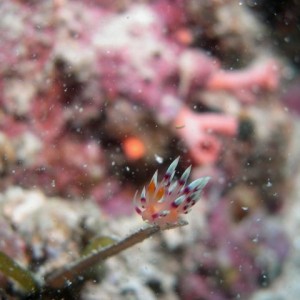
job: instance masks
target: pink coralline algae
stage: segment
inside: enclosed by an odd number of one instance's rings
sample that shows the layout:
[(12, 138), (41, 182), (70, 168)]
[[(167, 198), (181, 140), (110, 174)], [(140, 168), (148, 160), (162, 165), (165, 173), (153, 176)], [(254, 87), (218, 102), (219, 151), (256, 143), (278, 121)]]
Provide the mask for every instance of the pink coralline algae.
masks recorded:
[[(121, 216), (132, 214), (132, 200), (135, 189), (146, 186), (134, 199), (135, 211), (148, 223), (163, 227), (176, 222), (193, 208), (189, 214), (192, 236), (177, 253), (167, 253), (166, 258), (174, 255), (178, 268), (170, 266), (172, 282), (177, 281), (178, 295), (183, 299), (221, 300), (246, 297), (256, 289), (276, 277), (288, 253), (288, 242), (284, 233), (270, 220), (282, 206), (286, 188), (285, 160), (290, 130), (285, 113), (275, 94), (279, 84), (281, 67), (279, 62), (257, 46), (263, 44), (263, 35), (257, 22), (248, 22), (249, 12), (236, 1), (186, 0), (120, 1), (98, 0), (56, 0), (32, 1), (0, 1), (0, 186), (3, 191), (12, 185), (40, 189), (48, 195), (62, 196), (68, 199), (92, 199), (103, 211), (109, 222), (122, 222)], [(203, 231), (199, 230), (193, 214), (201, 205), (197, 203), (208, 180), (207, 174), (211, 177), (200, 212), (207, 223)], [(157, 173), (150, 179), (157, 167), (168, 170), (159, 181)], [(297, 103), (287, 101), (287, 105), (298, 107)], [(22, 243), (15, 252), (24, 252)], [(290, 98), (300, 90), (295, 88)], [(233, 190), (238, 190), (239, 197), (234, 195)], [(190, 174), (192, 183), (187, 183)]]
[(206, 238), (200, 239), (186, 252), (183, 261), (183, 265), (186, 271), (179, 280), (178, 287), (181, 299), (205, 299), (212, 300), (231, 299), (238, 298), (245, 299), (259, 287), (267, 287), (281, 271), (282, 264), (288, 255), (290, 246), (288, 239), (276, 220), (276, 218), (266, 217), (260, 208), (252, 209), (244, 208), (244, 215), (241, 219), (236, 220), (232, 210), (232, 206), (239, 206), (235, 203), (231, 202), (226, 199), (221, 199), (219, 203), (215, 205), (209, 217)]
[(37, 155), (35, 160), (32, 164), (32, 168), (24, 171), (17, 170), (15, 176), (19, 183), (29, 187), (33, 185), (42, 186), (48, 194), (58, 193), (67, 197), (74, 195), (82, 197), (89, 194), (92, 189), (96, 186), (103, 177), (104, 173), (104, 159), (103, 154), (97, 144), (92, 141), (85, 143), (81, 143), (75, 140), (69, 139), (65, 137), (57, 143), (49, 147), (43, 151), (42, 155)]
[[(103, 146), (101, 132), (105, 119), (107, 103), (116, 103), (122, 99), (151, 112), (155, 120), (159, 125), (168, 127), (169, 132), (182, 140), (188, 151), (189, 155), (196, 164), (212, 164), (216, 162), (222, 148), (222, 140), (220, 136), (231, 138), (236, 136), (238, 125), (237, 116), (231, 113), (221, 113), (217, 115), (206, 113), (197, 114), (193, 112), (191, 103), (198, 99), (197, 95), (203, 91), (224, 91), (229, 93), (240, 102), (254, 102), (258, 90), (272, 90), (276, 88), (278, 78), (276, 63), (272, 61), (264, 62), (258, 67), (252, 67), (234, 71), (222, 70), (220, 60), (197, 47), (191, 47), (193, 36), (188, 24), (197, 22), (192, 15), (189, 1), (176, 1), (176, 5), (166, 0), (157, 1), (149, 3), (115, 5), (102, 1), (83, 2), (75, 1), (45, 1), (41, 3), (35, 2), (6, 1), (2, 3), (1, 38), (2, 51), (1, 56), (1, 109), (10, 116), (1, 120), (1, 130), (9, 135), (23, 126), (37, 137), (42, 143), (41, 156), (56, 144), (58, 150), (65, 136), (69, 134), (80, 143), (96, 142), (101, 153)], [(49, 169), (51, 162), (45, 158), (41, 168)], [(78, 177), (71, 176), (72, 172), (65, 175), (75, 182)], [(15, 14), (12, 24), (8, 19)], [(114, 131), (118, 130), (117, 123)]]
[[(220, 60), (201, 48), (193, 45), (194, 34), (190, 28), (201, 27), (201, 17), (196, 18), (191, 9), (193, 1), (176, 1), (176, 5), (166, 0), (159, 0), (149, 3), (135, 3), (114, 5), (105, 1), (54, 1), (33, 2), (5, 1), (1, 4), (1, 69), (2, 75), (0, 79), (1, 93), (0, 98), (1, 108), (0, 129), (7, 136), (16, 140), (29, 131), (40, 143), (39, 150), (25, 162), (17, 157), (18, 165), (12, 165), (17, 182), (26, 185), (30, 176), (42, 173), (42, 179), (39, 185), (42, 189), (47, 181), (46, 191), (56, 194), (89, 196), (106, 174), (105, 156), (123, 166), (130, 160), (124, 146), (129, 137), (133, 137), (145, 144), (144, 154), (135, 160), (148, 163), (151, 168), (157, 168), (154, 153), (166, 160), (170, 155), (165, 141), (165, 136), (177, 138), (183, 142), (188, 158), (198, 165), (214, 165), (218, 160), (223, 149), (223, 141), (236, 137), (239, 125), (238, 114), (234, 111), (221, 109), (217, 112), (207, 111), (197, 113), (194, 109), (194, 103), (201, 104), (203, 92), (222, 92), (230, 94), (238, 106), (255, 103), (260, 91), (271, 91), (277, 88), (279, 68), (274, 60), (262, 61), (259, 66), (252, 66), (233, 71), (222, 69)], [(153, 145), (155, 152), (148, 151), (151, 141), (141, 130), (145, 119), (140, 117), (134, 118), (123, 116), (123, 123), (107, 118), (111, 110), (123, 102), (129, 102), (135, 114), (140, 116), (142, 111), (152, 118), (153, 131), (157, 126), (164, 129)], [(80, 154), (80, 162), (86, 161), (87, 166), (91, 160), (97, 165), (99, 177), (79, 166), (71, 167), (69, 157), (65, 153), (65, 146), (71, 142)], [(89, 151), (85, 151), (86, 144), (95, 147), (101, 158), (97, 159), (89, 157)], [(53, 171), (53, 156), (50, 152), (58, 153), (54, 165), (60, 165), (60, 172)], [(123, 124), (137, 122), (125, 132)], [(56, 181), (56, 187), (50, 188), (48, 182)], [(215, 106), (223, 102), (220, 96)], [(24, 181), (21, 173), (26, 174)], [(14, 22), (9, 21), (14, 15)], [(110, 149), (115, 149), (113, 156)], [(26, 166), (25, 172), (22, 163)]]

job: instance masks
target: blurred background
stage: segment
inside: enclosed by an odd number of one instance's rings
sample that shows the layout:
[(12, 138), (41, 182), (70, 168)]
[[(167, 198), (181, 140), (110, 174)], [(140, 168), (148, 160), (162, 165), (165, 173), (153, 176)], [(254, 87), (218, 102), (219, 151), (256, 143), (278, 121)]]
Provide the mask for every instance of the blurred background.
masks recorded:
[[(178, 174), (192, 164), (191, 180), (204, 176), (212, 177), (201, 200), (185, 218), (190, 224), (182, 228), (164, 232), (107, 261), (104, 266), (96, 267), (81, 286), (69, 290), (68, 299), (114, 299), (213, 300), (240, 299), (263, 300), (296, 300), (300, 292), (300, 212), (299, 187), (300, 41), (300, 3), (296, 0), (275, 1), (263, 0), (114, 0), (3, 0), (0, 4), (0, 249), (40, 276), (76, 259), (92, 239), (98, 236), (123, 237), (144, 225), (142, 219), (135, 213), (132, 201), (135, 192), (146, 186), (157, 169), (160, 177), (175, 158), (180, 155)], [(18, 299), (13, 282), (0, 273), (0, 299)]]

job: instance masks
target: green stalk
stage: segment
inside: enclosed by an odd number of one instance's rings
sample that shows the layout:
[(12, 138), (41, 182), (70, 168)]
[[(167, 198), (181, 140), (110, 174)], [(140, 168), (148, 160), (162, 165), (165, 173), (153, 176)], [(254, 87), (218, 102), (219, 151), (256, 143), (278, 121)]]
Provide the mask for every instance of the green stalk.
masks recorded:
[(30, 293), (34, 292), (38, 289), (38, 285), (37, 281), (32, 273), (21, 266), (15, 261), (4, 253), (0, 251), (0, 272), (1, 272), (7, 277), (12, 279), (18, 283), (25, 292)]
[(63, 288), (68, 283), (72, 283), (73, 280), (81, 274), (97, 264), (131, 247), (136, 244), (141, 242), (147, 238), (163, 230), (171, 229), (187, 225), (187, 222), (181, 221), (175, 224), (168, 225), (162, 228), (156, 225), (144, 228), (141, 229), (122, 240), (114, 243), (108, 246), (92, 252), (92, 253), (74, 262), (47, 275), (45, 281), (45, 288), (56, 289)]

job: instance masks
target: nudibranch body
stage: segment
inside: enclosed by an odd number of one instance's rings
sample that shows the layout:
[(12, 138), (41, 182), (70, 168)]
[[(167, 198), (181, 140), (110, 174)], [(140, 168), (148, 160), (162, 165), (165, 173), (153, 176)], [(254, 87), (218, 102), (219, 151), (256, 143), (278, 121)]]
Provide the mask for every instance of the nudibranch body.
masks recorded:
[(157, 170), (146, 188), (144, 187), (139, 197), (135, 194), (134, 201), (136, 212), (142, 216), (143, 220), (151, 224), (154, 224), (162, 227), (169, 224), (173, 224), (178, 222), (181, 214), (186, 214), (190, 211), (192, 206), (200, 199), (201, 192), (209, 180), (209, 177), (203, 177), (196, 180), (187, 185), (187, 181), (191, 171), (191, 165), (187, 168), (179, 179), (174, 179), (175, 172), (179, 160), (178, 156), (171, 164), (168, 168), (161, 182), (157, 183)]

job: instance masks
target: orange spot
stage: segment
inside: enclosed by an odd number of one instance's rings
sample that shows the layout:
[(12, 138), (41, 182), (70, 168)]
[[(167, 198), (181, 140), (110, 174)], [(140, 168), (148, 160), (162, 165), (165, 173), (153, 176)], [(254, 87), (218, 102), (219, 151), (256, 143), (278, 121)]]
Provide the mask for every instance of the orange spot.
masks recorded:
[(143, 157), (146, 151), (144, 143), (138, 138), (136, 137), (129, 137), (123, 141), (123, 150), (126, 156), (129, 160), (137, 160)]
[(178, 42), (182, 43), (184, 45), (189, 45), (193, 42), (193, 38), (192, 34), (190, 30), (186, 28), (180, 28), (175, 32), (175, 36)]
[(149, 184), (148, 188), (148, 192), (150, 196), (151, 197), (152, 197), (156, 188), (155, 184), (153, 180), (151, 180), (151, 182)]
[(160, 200), (163, 196), (165, 192), (165, 190), (163, 187), (159, 189), (157, 193), (157, 197), (156, 195), (157, 200)]

